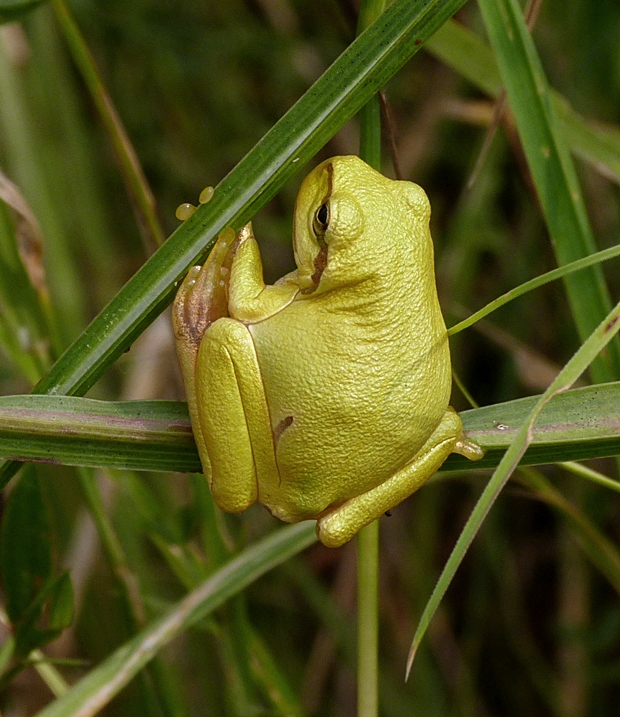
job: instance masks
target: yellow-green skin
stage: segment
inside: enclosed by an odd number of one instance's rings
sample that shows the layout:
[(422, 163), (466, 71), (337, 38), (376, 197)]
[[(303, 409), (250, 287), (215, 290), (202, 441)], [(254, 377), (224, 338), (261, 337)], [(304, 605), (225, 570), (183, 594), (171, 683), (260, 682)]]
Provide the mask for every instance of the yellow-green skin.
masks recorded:
[(227, 512), (241, 512), (257, 500), (283, 521), (292, 522), (316, 517), (319, 539), (328, 546), (338, 546), (415, 491), (437, 470), (450, 452), (457, 451), (473, 459), (482, 457), (481, 449), (463, 438), (461, 420), (448, 404), (451, 387), (450, 357), (447, 335), (436, 292), (432, 241), (429, 229), (430, 206), (424, 190), (410, 182), (389, 180), (352, 155), (326, 160), (304, 179), (296, 203), (293, 243), (297, 270), (270, 287), (264, 285), (260, 254), (250, 226), (240, 231), (231, 251), (232, 231), (221, 236), (206, 265), (192, 270), (179, 291), (173, 309), (173, 320), (194, 430), (204, 470), (216, 503)]

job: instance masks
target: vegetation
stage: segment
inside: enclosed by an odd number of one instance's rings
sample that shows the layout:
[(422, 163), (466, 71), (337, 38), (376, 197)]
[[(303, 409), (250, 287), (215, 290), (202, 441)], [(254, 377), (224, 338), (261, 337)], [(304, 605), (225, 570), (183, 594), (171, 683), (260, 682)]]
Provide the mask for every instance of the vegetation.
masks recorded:
[[(237, 517), (216, 510), (197, 467), (167, 313), (179, 277), (209, 251), (219, 231), (253, 219), (269, 282), (292, 269), (291, 224), (296, 191), (309, 166), (328, 156), (359, 152), (359, 110), (383, 86), (383, 171), (422, 184), (431, 198), (438, 284), (458, 383), (452, 399), (471, 435), (489, 450), (478, 467), (452, 459), (422, 490), (380, 521), (379, 706), (380, 715), (606, 716), (614, 713), (620, 667), (620, 535), (617, 458), (620, 453), (620, 323), (617, 235), (620, 222), (620, 9), (611, 0), (531, 3), (522, 10), (515, 0), (432, 0), (428, 3), (394, 0), (378, 21), (355, 41), (357, 12), (352, 0), (230, 0), (224, 3), (0, 0), (0, 191), (0, 438), (2, 625), (0, 637), (0, 707), (3, 713), (64, 717), (95, 714), (188, 717), (195, 715), (352, 715), (356, 714), (355, 545), (332, 551), (316, 544), (312, 523), (283, 527), (258, 506)], [(204, 186), (216, 186), (214, 197), (182, 225), (173, 214), (181, 202), (195, 203)], [(507, 291), (511, 300), (469, 326), (456, 324)], [(560, 267), (549, 281), (517, 298), (517, 286)], [(404, 678), (413, 635), (417, 653), (408, 682)]]

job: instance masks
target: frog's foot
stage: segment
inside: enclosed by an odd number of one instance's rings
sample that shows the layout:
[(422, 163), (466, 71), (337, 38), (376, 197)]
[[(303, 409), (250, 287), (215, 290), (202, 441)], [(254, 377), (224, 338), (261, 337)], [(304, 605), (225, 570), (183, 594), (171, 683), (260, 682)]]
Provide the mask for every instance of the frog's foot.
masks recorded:
[(454, 410), (449, 406), (439, 425), (411, 462), (388, 480), (364, 494), (350, 499), (341, 505), (327, 511), (317, 520), (317, 534), (322, 543), (329, 547), (338, 547), (352, 538), (360, 529), (369, 524), (412, 494), (436, 472), (450, 453), (456, 451), (473, 460), (482, 458), (482, 449), (463, 438), (461, 419)]
[(482, 459), (486, 451), (480, 446), (474, 442), (468, 439), (463, 435), (460, 436), (451, 452), (457, 453), (467, 458), (472, 461), (476, 461)]
[(220, 235), (203, 266), (195, 266), (190, 269), (178, 291), (172, 307), (172, 318), (175, 337), (184, 349), (184, 354), (181, 358), (182, 365), (191, 359), (193, 366), (203, 336), (208, 327), (219, 318), (228, 315), (228, 300), (227, 295), (230, 266), (236, 244), (234, 231), (229, 228)]

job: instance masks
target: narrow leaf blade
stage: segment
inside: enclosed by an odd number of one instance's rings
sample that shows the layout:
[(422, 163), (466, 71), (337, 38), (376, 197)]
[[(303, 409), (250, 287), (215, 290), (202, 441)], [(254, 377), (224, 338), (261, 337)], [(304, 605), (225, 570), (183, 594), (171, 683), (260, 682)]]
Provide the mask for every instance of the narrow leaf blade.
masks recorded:
[[(596, 248), (573, 163), (556, 117), (547, 81), (539, 57), (520, 8), (516, 0), (479, 0), (479, 4), (515, 119), (523, 147), (550, 234), (558, 263), (564, 264), (596, 252)], [(611, 302), (601, 268), (594, 265), (564, 279), (573, 316), (580, 338), (585, 340), (611, 308)], [(597, 359), (591, 368), (597, 381), (610, 380), (620, 375), (620, 346), (616, 339), (610, 343), (606, 354)]]
[(2, 523), (0, 549), (0, 569), (7, 601), (7, 612), (10, 619), (14, 624), (19, 622), (26, 614), (37, 594), (49, 580), (52, 570), (52, 559), (49, 532), (50, 528), (47, 513), (34, 467), (28, 466), (24, 470), (10, 497)]
[(316, 539), (314, 523), (305, 522), (278, 530), (259, 543), (248, 549), (217, 572), (195, 590), (191, 592), (164, 616), (155, 621), (118, 649), (72, 688), (68, 693), (38, 713), (38, 717), (90, 717), (98, 712), (166, 645), (177, 635), (210, 613), (262, 575), (312, 544)]
[(451, 582), (466, 553), (478, 532), (486, 516), (508, 480), (520, 462), (533, 437), (533, 427), (544, 408), (553, 397), (567, 390), (582, 374), (597, 356), (616, 335), (620, 327), (620, 303), (618, 303), (593, 332), (565, 366), (548, 388), (537, 401), (519, 428), (514, 439), (502, 459), (478, 501), (461, 533), (423, 612), (414, 635), (408, 659), (406, 672), (408, 677), (418, 647), (436, 610)]

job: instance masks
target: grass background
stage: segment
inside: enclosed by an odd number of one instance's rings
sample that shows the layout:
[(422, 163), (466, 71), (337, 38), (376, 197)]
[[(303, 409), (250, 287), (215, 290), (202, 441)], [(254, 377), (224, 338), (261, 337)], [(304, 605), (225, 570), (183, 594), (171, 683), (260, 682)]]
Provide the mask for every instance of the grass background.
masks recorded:
[[(74, 340), (144, 262), (157, 238), (177, 229), (174, 209), (226, 175), (353, 40), (356, 10), (345, 0), (226, 2), (80, 2), (70, 6), (152, 190), (157, 221), (136, 221), (135, 203), (150, 203), (143, 187), (130, 199), (109, 138), (59, 29), (62, 3), (41, 6), (16, 26), (2, 25), (0, 57), (0, 167), (17, 186), (39, 223), (41, 245), (27, 232), (33, 290), (3, 248), (0, 380), (3, 394), (27, 393), (55, 356)], [(401, 682), (412, 633), (435, 582), (488, 476), (474, 472), (433, 482), (381, 521), (381, 715), (613, 715), (618, 693), (620, 610), (611, 575), (594, 562), (573, 522), (583, 521), (600, 555), (615, 559), (619, 528), (617, 498), (558, 466), (524, 472), (501, 495), (434, 619), (407, 686)], [(6, 600), (29, 630), (22, 610), (48, 577), (69, 566), (74, 590), (75, 616), (67, 615), (59, 588), (36, 624), (42, 629), (72, 622), (46, 653), (82, 662), (56, 667), (71, 684), (173, 605), (235, 553), (274, 531), (276, 524), (259, 505), (236, 519), (215, 513), (199, 476), (38, 467), (29, 480), (31, 491), (3, 516), (2, 567)], [(401, 176), (419, 182), (430, 195), (439, 291), (448, 325), (509, 289), (557, 265), (547, 208), (511, 114), (505, 115), (472, 188), (466, 188), (494, 110), (480, 46), (447, 61), (458, 44), (434, 39), (386, 85)], [(286, 562), (172, 641), (154, 664), (104, 709), (111, 715), (355, 714), (355, 555), (350, 546), (333, 552), (316, 545)], [(606, 150), (600, 162), (576, 161), (575, 168), (598, 250), (617, 243), (619, 216), (617, 125), (619, 121), (620, 55), (616, 41), (620, 12), (616, 4), (544, 0), (532, 34), (549, 82), (583, 117), (612, 126), (597, 135)], [(489, 321), (451, 338), (454, 368), (481, 406), (542, 391), (580, 345), (580, 333), (563, 284), (556, 281), (499, 310)], [(106, 399), (183, 397), (166, 314), (155, 321), (90, 390), (89, 396)], [(305, 169), (291, 178), (254, 220), (269, 282), (293, 268), (290, 237), (294, 198)], [(49, 689), (32, 667), (14, 676), (7, 656), (3, 713), (33, 714), (51, 700)], [(358, 128), (352, 120), (312, 160), (358, 151)], [(469, 2), (456, 18), (477, 37), (489, 42), (478, 6)], [(602, 266), (611, 296), (618, 300), (617, 262)], [(2, 205), (5, 237), (21, 222)], [(617, 466), (608, 459), (593, 466), (613, 477)], [(460, 410), (468, 406), (457, 391), (452, 402)], [(36, 550), (45, 535), (50, 555)], [(23, 526), (37, 526), (29, 543)], [(384, 171), (394, 177), (394, 166), (386, 158)], [(535, 131), (535, 111), (524, 111)], [(69, 705), (58, 713), (79, 713)]]

